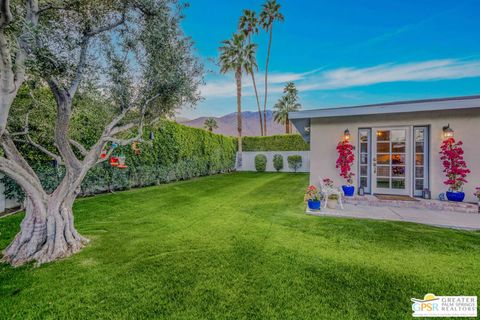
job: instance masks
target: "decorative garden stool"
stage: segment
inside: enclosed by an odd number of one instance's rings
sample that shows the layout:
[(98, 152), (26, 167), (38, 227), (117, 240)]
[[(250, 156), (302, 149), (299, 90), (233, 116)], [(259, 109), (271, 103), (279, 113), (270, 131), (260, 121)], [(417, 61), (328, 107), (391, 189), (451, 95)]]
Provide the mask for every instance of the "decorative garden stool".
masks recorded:
[(333, 187), (328, 185), (325, 185), (322, 178), (320, 178), (320, 191), (324, 198), (325, 203), (324, 206), (326, 209), (329, 200), (329, 196), (334, 195), (338, 196), (338, 201), (341, 209), (343, 210), (344, 209), (342, 201), (343, 192), (338, 188)]

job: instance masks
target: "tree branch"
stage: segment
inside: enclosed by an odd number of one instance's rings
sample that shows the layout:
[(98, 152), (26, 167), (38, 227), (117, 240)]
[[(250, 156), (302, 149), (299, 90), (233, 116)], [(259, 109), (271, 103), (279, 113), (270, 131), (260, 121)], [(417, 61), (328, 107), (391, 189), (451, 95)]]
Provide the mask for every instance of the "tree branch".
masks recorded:
[[(6, 157), (14, 161), (19, 165), (29, 172), (32, 176), (36, 176), (36, 173), (34, 171), (23, 157), (16, 147), (12, 139), (9, 135), (7, 130), (7, 132), (0, 138), (0, 144), (1, 146), (5, 152)], [(38, 181), (39, 183), (39, 179), (37, 177)]]
[(107, 125), (104, 131), (104, 137), (110, 137), (114, 135), (128, 130), (138, 125), (143, 125), (144, 116), (146, 108), (149, 104), (160, 96), (160, 94), (157, 94), (150, 98), (145, 101), (141, 108), (141, 120), (137, 123), (128, 123), (120, 127), (116, 127), (124, 118), (128, 112), (134, 109), (136, 105), (131, 105), (127, 108), (122, 111), (122, 113), (112, 120), (109, 125)]
[[(23, 127), (23, 131), (9, 134), (12, 137), (23, 136), (26, 138), (24, 139), (15, 138), (12, 140), (16, 142), (28, 144), (36, 148), (53, 159), (55, 159), (58, 163), (63, 164), (63, 162), (60, 156), (48, 150), (48, 149), (33, 141), (29, 134), (29, 121), (30, 111), (28, 111), (25, 117), (25, 122)], [(35, 104), (37, 101), (32, 92), (30, 90), (29, 94)]]
[(27, 58), (27, 55), (30, 50), (30, 45), (27, 39), (29, 35), (31, 26), (36, 27), (38, 24), (38, 0), (27, 0), (26, 3), (26, 21), (31, 25), (25, 24), (23, 28), (22, 33), (18, 39), (18, 47), (20, 48), (17, 52), (15, 60), (15, 85), (18, 91), (25, 78), (25, 62)]
[[(15, 81), (15, 77), (12, 60), (11, 53), (8, 41), (3, 28), (0, 28), (0, 137), (6, 129), (8, 117), (11, 105), (14, 99), (16, 90)], [(1, 0), (4, 6), (3, 0)]]
[(60, 156), (50, 151), (46, 148), (35, 142), (31, 139), (29, 135), (26, 135), (26, 140), (22, 139), (14, 138), (13, 141), (21, 143), (29, 144), (45, 154), (55, 160), (60, 164), (64, 164)]
[(76, 73), (75, 77), (70, 86), (68, 90), (70, 97), (74, 96), (82, 78), (84, 70), (85, 69), (89, 43), (91, 38), (99, 34), (113, 29), (119, 26), (125, 22), (125, 13), (123, 13), (120, 19), (104, 26), (89, 30), (85, 32), (80, 45), (80, 52), (79, 61), (77, 65)]
[(38, 9), (38, 14), (41, 14), (45, 12), (50, 10), (69, 11), (79, 11), (74, 8), (75, 7), (68, 6), (68, 4), (65, 6), (56, 6), (52, 4), (50, 4)]
[(4, 151), (6, 158), (0, 156), (0, 170), (6, 174), (11, 178), (15, 180), (18, 178), (22, 181), (17, 181), (28, 194), (27, 189), (31, 192), (36, 191), (45, 194), (39, 178), (33, 169), (29, 165), (18, 150), (10, 136), (6, 133), (0, 137), (0, 144)]
[(120, 139), (111, 137), (107, 137), (106, 140), (117, 144), (121, 146), (123, 146), (131, 144), (134, 142), (138, 141), (142, 141), (142, 136), (140, 135), (138, 135), (134, 137), (129, 139)]
[(133, 128), (140, 124), (139, 123), (138, 121), (136, 122), (132, 122), (125, 124), (121, 126), (114, 127), (110, 132), (109, 136), (115, 136), (115, 135), (123, 132), (128, 131)]
[(36, 195), (40, 194), (43, 201), (46, 201), (47, 196), (36, 176), (33, 176), (26, 170), (16, 162), (13, 160), (2, 157), (0, 157), (0, 171), (4, 173), (11, 178), (22, 187), (23, 190), (29, 195)]
[(77, 148), (78, 151), (84, 156), (86, 156), (88, 153), (87, 149), (80, 143), (72, 139), (69, 139), (70, 144)]
[(81, 43), (81, 47), (80, 54), (75, 77), (68, 91), (70, 98), (74, 96), (77, 90), (83, 75), (84, 70), (86, 65), (86, 60), (88, 52), (89, 38), (90, 37), (84, 37)]
[(85, 33), (85, 36), (88, 37), (92, 37), (104, 32), (111, 30), (121, 25), (125, 22), (125, 13), (122, 13), (122, 15), (118, 20), (104, 26), (103, 26), (89, 30)]
[(132, 105), (128, 107), (127, 107), (105, 127), (104, 134), (102, 135), (107, 136), (111, 135), (111, 132), (116, 125), (124, 118), (129, 111), (133, 110), (134, 106)]
[(0, 0), (0, 29), (2, 29), (7, 25), (13, 20), (13, 17), (10, 8), (10, 0)]
[(65, 89), (60, 87), (56, 79), (49, 77), (47, 81), (51, 90), (55, 97), (57, 108), (57, 112), (54, 135), (55, 143), (58, 150), (66, 166), (77, 170), (81, 170), (81, 163), (76, 156), (71, 146), (68, 136), (68, 130), (70, 122), (71, 112), (72, 97), (69, 96)]

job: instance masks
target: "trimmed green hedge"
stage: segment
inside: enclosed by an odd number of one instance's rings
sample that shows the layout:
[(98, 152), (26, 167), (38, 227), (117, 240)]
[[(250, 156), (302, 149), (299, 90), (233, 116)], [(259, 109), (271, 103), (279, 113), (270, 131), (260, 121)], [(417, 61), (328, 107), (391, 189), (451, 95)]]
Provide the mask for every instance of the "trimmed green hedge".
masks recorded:
[(267, 157), (263, 154), (257, 154), (255, 157), (255, 167), (257, 172), (265, 172), (266, 170), (267, 161)]
[(291, 155), (287, 157), (287, 161), (290, 169), (294, 170), (296, 172), (302, 165), (302, 156), (298, 155)]
[(273, 158), (273, 165), (276, 171), (278, 172), (284, 168), (284, 160), (282, 155), (280, 154), (275, 154)]
[(242, 141), (243, 143), (243, 151), (309, 151), (310, 147), (308, 143), (306, 143), (300, 135), (296, 134), (292, 135), (276, 135), (264, 137), (244, 137)]
[[(168, 121), (162, 121), (156, 128), (145, 128), (145, 142), (139, 144), (141, 155), (136, 155), (130, 146), (121, 147), (115, 150), (114, 155), (125, 154), (127, 169), (112, 168), (107, 161), (91, 169), (84, 180), (81, 189), (81, 195), (89, 195), (109, 191), (167, 183), (173, 181), (231, 171), (235, 168), (236, 139), (211, 133), (205, 130), (193, 128)], [(60, 166), (55, 168), (51, 162), (36, 163), (34, 168), (46, 190), (53, 191), (64, 175), (64, 168)], [(2, 178), (2, 182), (6, 185), (6, 197), (22, 200), (23, 194), (13, 181), (8, 178)], [(149, 135), (153, 131), (155, 140), (149, 141)]]

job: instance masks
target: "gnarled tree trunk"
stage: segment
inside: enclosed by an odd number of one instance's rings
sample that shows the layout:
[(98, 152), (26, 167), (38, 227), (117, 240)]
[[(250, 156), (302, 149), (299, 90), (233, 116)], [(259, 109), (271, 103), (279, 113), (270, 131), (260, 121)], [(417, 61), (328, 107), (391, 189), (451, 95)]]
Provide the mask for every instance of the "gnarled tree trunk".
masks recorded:
[(75, 228), (72, 207), (75, 196), (70, 195), (62, 199), (57, 199), (56, 195), (51, 195), (46, 203), (38, 199), (27, 198), (26, 203), (26, 215), (21, 225), (21, 229), (13, 241), (3, 252), (4, 255), (2, 260), (15, 266), (19, 266), (28, 262), (35, 261), (40, 264), (52, 261), (61, 258), (67, 257), (77, 252), (88, 243), (88, 239), (80, 235)]

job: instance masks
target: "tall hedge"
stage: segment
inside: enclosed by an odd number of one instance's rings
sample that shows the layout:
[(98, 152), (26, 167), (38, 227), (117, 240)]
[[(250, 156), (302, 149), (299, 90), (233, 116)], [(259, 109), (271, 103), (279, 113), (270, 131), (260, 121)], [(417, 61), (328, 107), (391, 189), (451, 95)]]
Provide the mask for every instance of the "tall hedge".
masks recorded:
[(242, 141), (243, 141), (243, 151), (309, 151), (310, 147), (308, 143), (306, 143), (300, 135), (296, 134), (292, 135), (276, 135), (264, 137), (244, 137)]
[[(140, 143), (141, 155), (136, 155), (130, 146), (116, 148), (114, 155), (125, 154), (127, 169), (112, 168), (107, 161), (91, 169), (84, 180), (81, 189), (81, 195), (89, 195), (101, 192), (153, 185), (200, 176), (231, 171), (235, 166), (236, 147), (234, 138), (219, 135), (199, 129), (189, 127), (168, 121), (162, 121), (157, 127), (145, 129), (145, 142)], [(53, 190), (64, 175), (64, 169), (60, 166), (56, 167), (50, 162), (39, 162), (33, 166), (47, 190)], [(23, 195), (13, 181), (7, 178), (2, 178), (7, 187), (6, 197), (22, 200)], [(153, 132), (154, 140), (149, 141), (150, 133)]]

